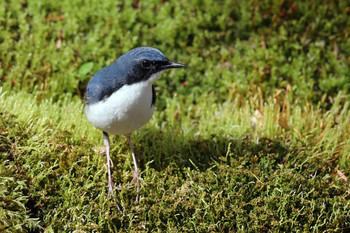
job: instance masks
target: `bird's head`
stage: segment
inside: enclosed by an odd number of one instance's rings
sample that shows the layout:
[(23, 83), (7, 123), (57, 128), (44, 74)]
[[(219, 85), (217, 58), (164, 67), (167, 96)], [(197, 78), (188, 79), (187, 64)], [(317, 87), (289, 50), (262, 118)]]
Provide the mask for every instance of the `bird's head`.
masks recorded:
[(145, 81), (151, 83), (155, 81), (159, 78), (163, 71), (173, 68), (180, 68), (185, 66), (182, 64), (173, 62), (166, 58), (166, 56), (159, 50), (154, 48), (146, 47), (140, 47), (131, 50), (120, 57), (116, 62), (118, 67), (122, 68), (126, 71), (127, 75), (126, 82), (128, 84)]

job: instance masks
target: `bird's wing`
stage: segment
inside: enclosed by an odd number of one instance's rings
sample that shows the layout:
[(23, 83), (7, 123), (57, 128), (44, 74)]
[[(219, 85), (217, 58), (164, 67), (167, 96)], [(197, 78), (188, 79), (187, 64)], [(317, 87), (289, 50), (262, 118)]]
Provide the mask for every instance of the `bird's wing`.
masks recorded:
[(113, 66), (114, 64), (102, 69), (95, 74), (88, 84), (85, 99), (84, 97), (85, 104), (92, 104), (100, 101), (112, 95), (116, 91), (120, 89), (126, 82), (124, 74), (120, 70), (119, 71)]

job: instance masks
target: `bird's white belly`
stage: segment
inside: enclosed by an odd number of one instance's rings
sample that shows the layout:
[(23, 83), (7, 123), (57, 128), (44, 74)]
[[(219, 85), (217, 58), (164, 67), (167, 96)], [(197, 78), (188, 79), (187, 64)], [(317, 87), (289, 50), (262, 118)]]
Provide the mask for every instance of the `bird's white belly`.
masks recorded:
[(85, 105), (85, 113), (89, 122), (97, 128), (111, 134), (128, 134), (144, 125), (151, 117), (154, 111), (155, 106), (152, 103), (152, 84), (143, 82), (130, 85), (125, 85), (106, 99), (102, 100), (97, 103)]

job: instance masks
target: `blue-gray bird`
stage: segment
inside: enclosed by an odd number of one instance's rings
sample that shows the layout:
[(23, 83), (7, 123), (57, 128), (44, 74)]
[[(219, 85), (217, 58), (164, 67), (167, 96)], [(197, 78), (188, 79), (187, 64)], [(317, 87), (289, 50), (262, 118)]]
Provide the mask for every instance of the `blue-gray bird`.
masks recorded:
[(139, 199), (140, 181), (140, 177), (131, 140), (131, 133), (145, 124), (151, 117), (155, 109), (156, 95), (153, 84), (160, 76), (167, 69), (184, 67), (184, 65), (170, 61), (162, 52), (157, 49), (149, 47), (140, 47), (131, 50), (120, 57), (115, 63), (100, 70), (92, 77), (87, 86), (85, 101), (85, 113), (88, 120), (93, 126), (103, 131), (104, 144), (106, 148), (108, 175), (108, 198), (111, 193), (114, 198), (113, 189), (114, 185), (111, 176), (111, 170), (110, 147), (109, 134), (126, 135), (130, 145), (134, 166), (134, 176), (132, 182), (136, 182), (137, 190), (136, 203)]

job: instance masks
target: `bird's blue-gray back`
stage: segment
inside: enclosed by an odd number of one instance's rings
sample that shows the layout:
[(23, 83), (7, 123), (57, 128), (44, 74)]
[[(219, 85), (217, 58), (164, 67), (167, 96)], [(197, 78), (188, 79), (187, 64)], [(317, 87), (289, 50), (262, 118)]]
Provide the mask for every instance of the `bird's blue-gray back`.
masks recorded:
[(96, 73), (90, 81), (87, 87), (85, 101), (86, 104), (93, 104), (98, 102), (112, 95), (116, 91), (120, 89), (126, 82), (126, 75), (124, 69), (117, 69), (117, 64), (115, 63), (102, 69)]

